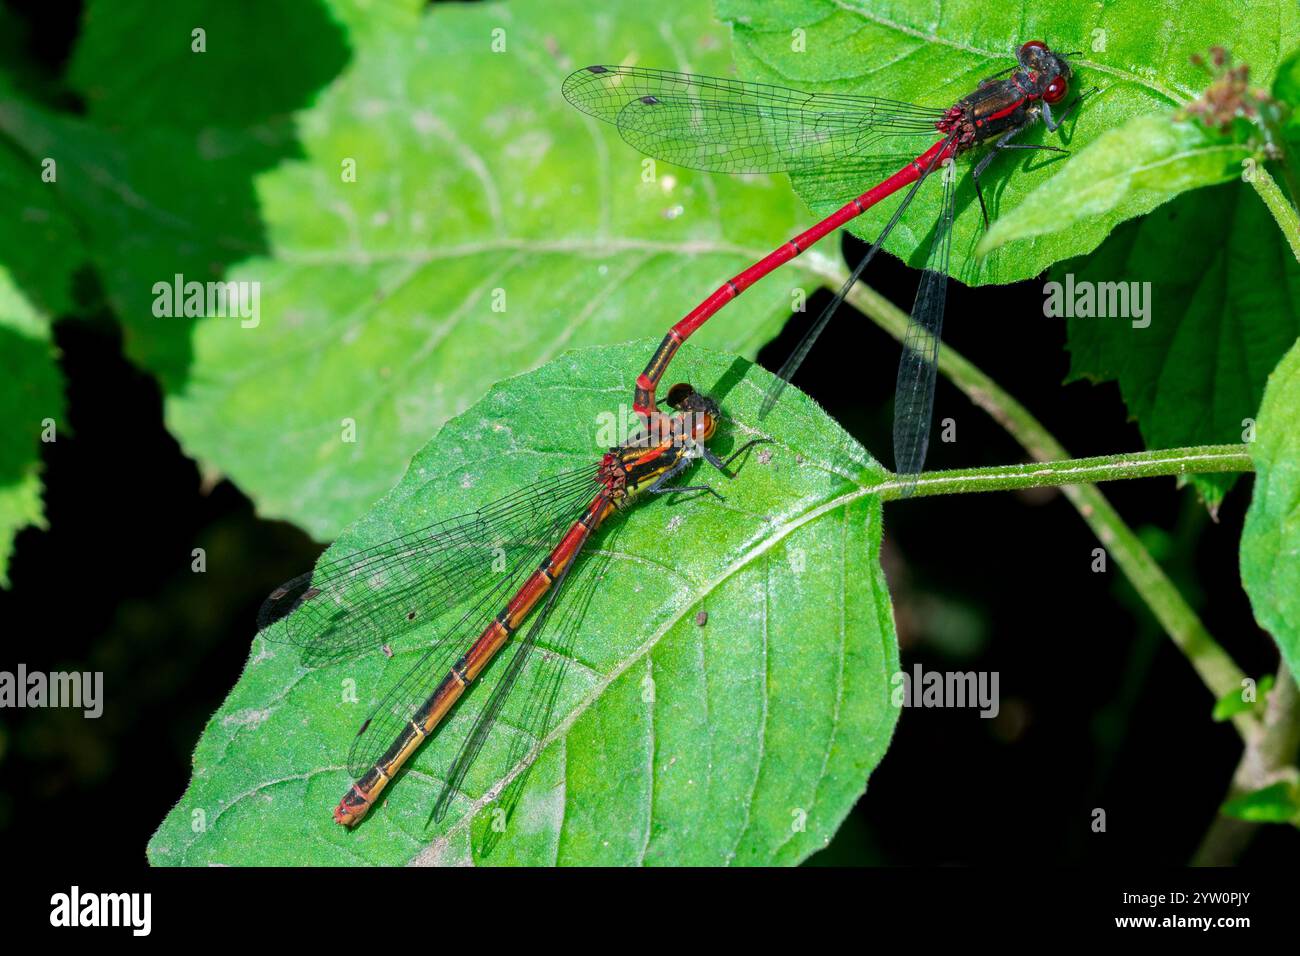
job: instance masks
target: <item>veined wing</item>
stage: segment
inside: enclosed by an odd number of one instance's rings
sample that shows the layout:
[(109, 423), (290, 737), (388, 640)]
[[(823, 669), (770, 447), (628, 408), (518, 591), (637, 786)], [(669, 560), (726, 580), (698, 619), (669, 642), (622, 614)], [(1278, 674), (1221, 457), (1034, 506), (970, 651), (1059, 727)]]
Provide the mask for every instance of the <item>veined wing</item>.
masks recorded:
[(731, 173), (803, 172), (842, 163), (867, 154), (881, 138), (907, 136), (935, 138), (942, 111), (878, 97), (830, 93), (806, 93), (773, 85), (644, 68), (596, 64), (574, 72), (563, 82), (563, 96), (578, 109), (618, 128), (625, 141), (642, 152), (683, 167)]
[(441, 617), (465, 601), (496, 592), (519, 554), (532, 554), (538, 545), (547, 550), (557, 521), (566, 525), (597, 489), (597, 466), (587, 465), (543, 480), (496, 500), (471, 513), (453, 517), (321, 565), (277, 588), (264, 602), (258, 616), (259, 630), (284, 619), (284, 626), (265, 636), (302, 647), (304, 662), (313, 666), (343, 659), (392, 640), (433, 617)]
[(954, 189), (951, 165), (943, 170), (943, 190), (942, 206), (904, 341), (896, 387), (893, 433), (895, 471), (904, 482), (903, 496), (911, 495), (924, 464), (929, 440), (948, 279), (947, 275), (954, 215)]

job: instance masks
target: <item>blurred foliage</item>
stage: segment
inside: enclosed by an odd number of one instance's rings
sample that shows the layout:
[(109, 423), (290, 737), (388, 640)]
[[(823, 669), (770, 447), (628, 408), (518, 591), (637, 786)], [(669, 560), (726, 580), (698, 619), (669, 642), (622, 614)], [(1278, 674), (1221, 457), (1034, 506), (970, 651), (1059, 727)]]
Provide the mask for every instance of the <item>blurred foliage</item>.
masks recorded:
[(1262, 716), (1268, 696), (1274, 685), (1274, 675), (1268, 674), (1259, 679), (1254, 696), (1248, 700), (1243, 690), (1227, 695), (1216, 701), (1211, 718), (1217, 722), (1227, 721), (1236, 715), (1257, 709)]
[(1225, 815), (1250, 822), (1300, 823), (1300, 790), (1295, 783), (1282, 781), (1225, 802), (1220, 811)]
[[(62, 419), (64, 407), (61, 378), (57, 369), (47, 321), (20, 292), (9, 271), (0, 266), (0, 407), (5, 423), (0, 430), (0, 586), (8, 585), (8, 571), (15, 534), (28, 525), (44, 526), (40, 477), (42, 440), (57, 440), (59, 429), (67, 427)], [(0, 222), (8, 222), (10, 217), (1, 217)]]

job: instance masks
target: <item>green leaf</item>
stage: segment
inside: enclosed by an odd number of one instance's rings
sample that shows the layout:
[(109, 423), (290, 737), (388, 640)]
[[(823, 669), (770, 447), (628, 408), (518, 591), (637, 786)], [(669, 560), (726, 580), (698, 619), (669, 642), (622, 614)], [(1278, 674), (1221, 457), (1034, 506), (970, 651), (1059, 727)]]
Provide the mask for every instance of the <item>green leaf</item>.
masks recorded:
[(1240, 564), (1242, 579), (1258, 623), (1274, 637), (1293, 676), (1300, 678), (1300, 473), (1300, 344), (1295, 344), (1269, 378), (1258, 420), (1256, 439), (1250, 446), (1256, 473), (1254, 489), (1242, 535)]
[(0, 587), (7, 587), (15, 537), (25, 526), (45, 527), (40, 481), (42, 436), (47, 420), (53, 421), (55, 437), (64, 424), (62, 384), (50, 338), (48, 321), (23, 295), (9, 270), (0, 264), (0, 416), (6, 425), (0, 431)]
[(1217, 722), (1224, 722), (1239, 714), (1262, 708), (1274, 684), (1273, 675), (1269, 674), (1260, 679), (1253, 691), (1251, 699), (1247, 699), (1245, 689), (1225, 695), (1216, 701), (1211, 718)]
[[(741, 360), (687, 345), (675, 360), (673, 380), (687, 380), (720, 400), (726, 418), (712, 444), (722, 454), (756, 435), (775, 439), (743, 460), (731, 482), (698, 463), (681, 480), (718, 486), (726, 501), (705, 495), (652, 497), (606, 522), (577, 567), (602, 558), (606, 563), (584, 611), (545, 747), (513, 770), (529, 769), (506, 831), (493, 846), (487, 836), (496, 807), (490, 794), (507, 782), (512, 766), (502, 762), (511, 719), (502, 718), (446, 820), (426, 827), (444, 768), (501, 671), (496, 660), (446, 725), (413, 758), (414, 764), (355, 831), (333, 824), (330, 812), (351, 782), (340, 761), (353, 733), (384, 685), (412, 663), (411, 646), (394, 644), (391, 660), (377, 650), (358, 660), (307, 671), (292, 647), (257, 638), (243, 677), (208, 725), (196, 752), (194, 780), (149, 845), (154, 864), (552, 863), (571, 864), (795, 864), (825, 844), (860, 794), (888, 744), (897, 715), (890, 693), (899, 660), (888, 593), (879, 562), (881, 503), (871, 491), (889, 475), (802, 394), (792, 390), (761, 423), (757, 414), (771, 375)], [(621, 346), (578, 350), (498, 385), (415, 456), (404, 479), (326, 553), (330, 559), (451, 515), (599, 455), (598, 423), (630, 395), (633, 372), (656, 342), (645, 340)], [(562, 592), (555, 620), (574, 608), (576, 582)], [(350, 680), (361, 703), (346, 703)]]
[[(719, 15), (734, 22), (737, 61), (743, 77), (801, 89), (868, 94), (945, 107), (1012, 62), (1012, 50), (1029, 39), (1043, 38), (1062, 51), (1083, 50), (1071, 60), (1076, 69), (1075, 90), (1102, 87), (1067, 122), (1064, 139), (1048, 135), (1042, 127), (1024, 137), (1025, 142), (1064, 145), (1075, 154), (1067, 158), (1025, 150), (997, 158), (983, 180), (993, 217), (1012, 217), (1036, 189), (1065, 174), (1080, 188), (1096, 185), (1075, 168), (1093, 142), (1143, 115), (1168, 111), (1198, 95), (1206, 76), (1190, 63), (1190, 56), (1218, 42), (1231, 48), (1238, 61), (1251, 63), (1256, 79), (1271, 77), (1279, 54), (1300, 42), (1300, 17), (1292, 0), (1275, 0), (1246, 7), (1230, 0), (1152, 4), (1144, 0), (1123, 0), (1102, 6), (1055, 0), (991, 4), (983, 0), (956, 0), (937, 7), (927, 0), (895, 0), (886, 8), (827, 0), (718, 0)], [(968, 175), (960, 179), (950, 273), (968, 284), (1014, 281), (1034, 276), (1056, 261), (1093, 250), (1124, 215), (1135, 215), (1140, 205), (1124, 202), (1097, 218), (1078, 218), (1070, 190), (1055, 191), (1058, 214), (1069, 221), (1068, 232), (1042, 237), (1029, 230), (982, 260), (973, 254), (982, 234), (982, 221)], [(885, 247), (915, 266), (923, 265), (940, 198), (938, 189), (924, 189)], [(877, 181), (819, 177), (795, 181), (795, 188), (817, 212), (827, 213)], [(886, 201), (849, 227), (862, 237), (873, 241), (897, 203)], [(1037, 211), (1024, 213), (1040, 228), (1045, 204), (1036, 199)], [(1151, 148), (1145, 142), (1129, 145), (1130, 151)]]
[(1293, 111), (1300, 106), (1300, 49), (1296, 49), (1288, 56), (1279, 67), (1273, 86), (1272, 93), (1275, 98), (1289, 105)]
[(1300, 794), (1294, 784), (1282, 781), (1225, 802), (1219, 810), (1223, 815), (1252, 822), (1293, 823), (1300, 819)]
[[(542, 363), (568, 347), (660, 334), (717, 286), (799, 227), (806, 215), (780, 179), (761, 177), (744, 182), (663, 168), (647, 183), (642, 160), (611, 130), (570, 108), (558, 92), (573, 64), (630, 58), (717, 72), (728, 69), (726, 31), (695, 4), (524, 2), (434, 7), (412, 28), (375, 33), (356, 49), (349, 69), (297, 122), (303, 158), (257, 180), (258, 204), (265, 224), (267, 254), (240, 265), (229, 278), (261, 284), (261, 322), (255, 329), (230, 319), (205, 319), (194, 332), (194, 367), (186, 387), (168, 401), (167, 420), (188, 453), (235, 480), (265, 515), (291, 519), (322, 539), (333, 535), (396, 480), (413, 451), (448, 418), (464, 410), (497, 380)], [(703, 342), (752, 356), (789, 314), (792, 286), (806, 282), (814, 259), (776, 281), (761, 284), (700, 333)], [(355, 422), (357, 442), (342, 441), (344, 422)], [(344, 163), (356, 162), (356, 182), (343, 181)], [(498, 28), (505, 50), (492, 50)]]
[(1296, 49), (1280, 66), (1272, 90), (1273, 98), (1282, 104), (1280, 111), (1281, 136), (1285, 153), (1283, 160), (1294, 168), (1297, 162), (1296, 153), (1300, 148), (1300, 49)]
[[(87, 5), (78, 44), (68, 70), (69, 82), (84, 95), (88, 115), (98, 124), (108, 126), (191, 129), (251, 126), (310, 105), (315, 93), (341, 71), (348, 59), (348, 39), (343, 27), (332, 18), (330, 6), (347, 9), (350, 3), (325, 4), (318, 0), (277, 0), (273, 3), (234, 4), (218, 0), (189, 0), (161, 5), (144, 0), (92, 0)], [(412, 2), (371, 5), (375, 14), (412, 8)]]
[(981, 256), (1012, 241), (1059, 234), (1063, 251), (1070, 255), (1088, 252), (1096, 243), (1080, 248), (1079, 235), (1100, 224), (1110, 227), (1149, 212), (1183, 192), (1228, 181), (1241, 175), (1242, 163), (1254, 154), (1246, 145), (1226, 141), (1193, 122), (1176, 121), (1170, 112), (1137, 117), (1095, 139), (1056, 174), (1028, 195), (1011, 213), (1000, 215), (975, 250)]
[[(1137, 420), (1148, 449), (1239, 442), (1258, 409), (1267, 377), (1300, 333), (1300, 271), (1257, 194), (1242, 184), (1228, 184), (1184, 195), (1141, 220), (1124, 224), (1091, 256), (1055, 267), (1052, 279), (1064, 285), (1072, 274), (1076, 289), (1083, 283), (1147, 283), (1148, 317), (1071, 318), (1069, 322), (1070, 380), (1117, 381), (1130, 415)], [(1198, 476), (1194, 482), (1213, 506), (1219, 501), (1236, 476)]]

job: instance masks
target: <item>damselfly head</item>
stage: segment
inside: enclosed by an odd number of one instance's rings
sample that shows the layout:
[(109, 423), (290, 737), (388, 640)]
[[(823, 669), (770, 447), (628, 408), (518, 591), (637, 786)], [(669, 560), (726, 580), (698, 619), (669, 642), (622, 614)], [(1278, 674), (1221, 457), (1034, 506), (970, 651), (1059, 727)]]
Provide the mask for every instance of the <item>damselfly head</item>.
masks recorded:
[(1053, 105), (1063, 99), (1067, 92), (1071, 73), (1071, 68), (1065, 56), (1053, 52), (1042, 40), (1031, 40), (1022, 45), (1017, 52), (1017, 59), (1021, 67), (1036, 75), (1039, 87), (1038, 91), (1044, 101)]
[(669, 389), (667, 400), (669, 405), (692, 420), (697, 439), (708, 440), (714, 434), (718, 420), (721, 415), (720, 407), (714, 399), (698, 392), (688, 383), (677, 383)]

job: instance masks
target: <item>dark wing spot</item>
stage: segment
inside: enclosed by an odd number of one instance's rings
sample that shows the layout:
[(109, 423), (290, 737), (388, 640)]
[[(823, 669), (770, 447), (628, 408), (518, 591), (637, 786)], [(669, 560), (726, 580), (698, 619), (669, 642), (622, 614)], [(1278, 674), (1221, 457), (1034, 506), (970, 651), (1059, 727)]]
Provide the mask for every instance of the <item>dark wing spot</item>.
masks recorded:
[(319, 589), (310, 586), (312, 575), (310, 571), (276, 588), (263, 603), (258, 612), (257, 625), (259, 630), (267, 627), (286, 617), (308, 600), (320, 593)]
[(656, 105), (660, 103), (660, 100), (654, 96), (649, 95), (641, 98), (641, 103), (648, 105)]
[(601, 74), (609, 72), (609, 71), (606, 67), (597, 65), (587, 67), (587, 71), (594, 74)]

